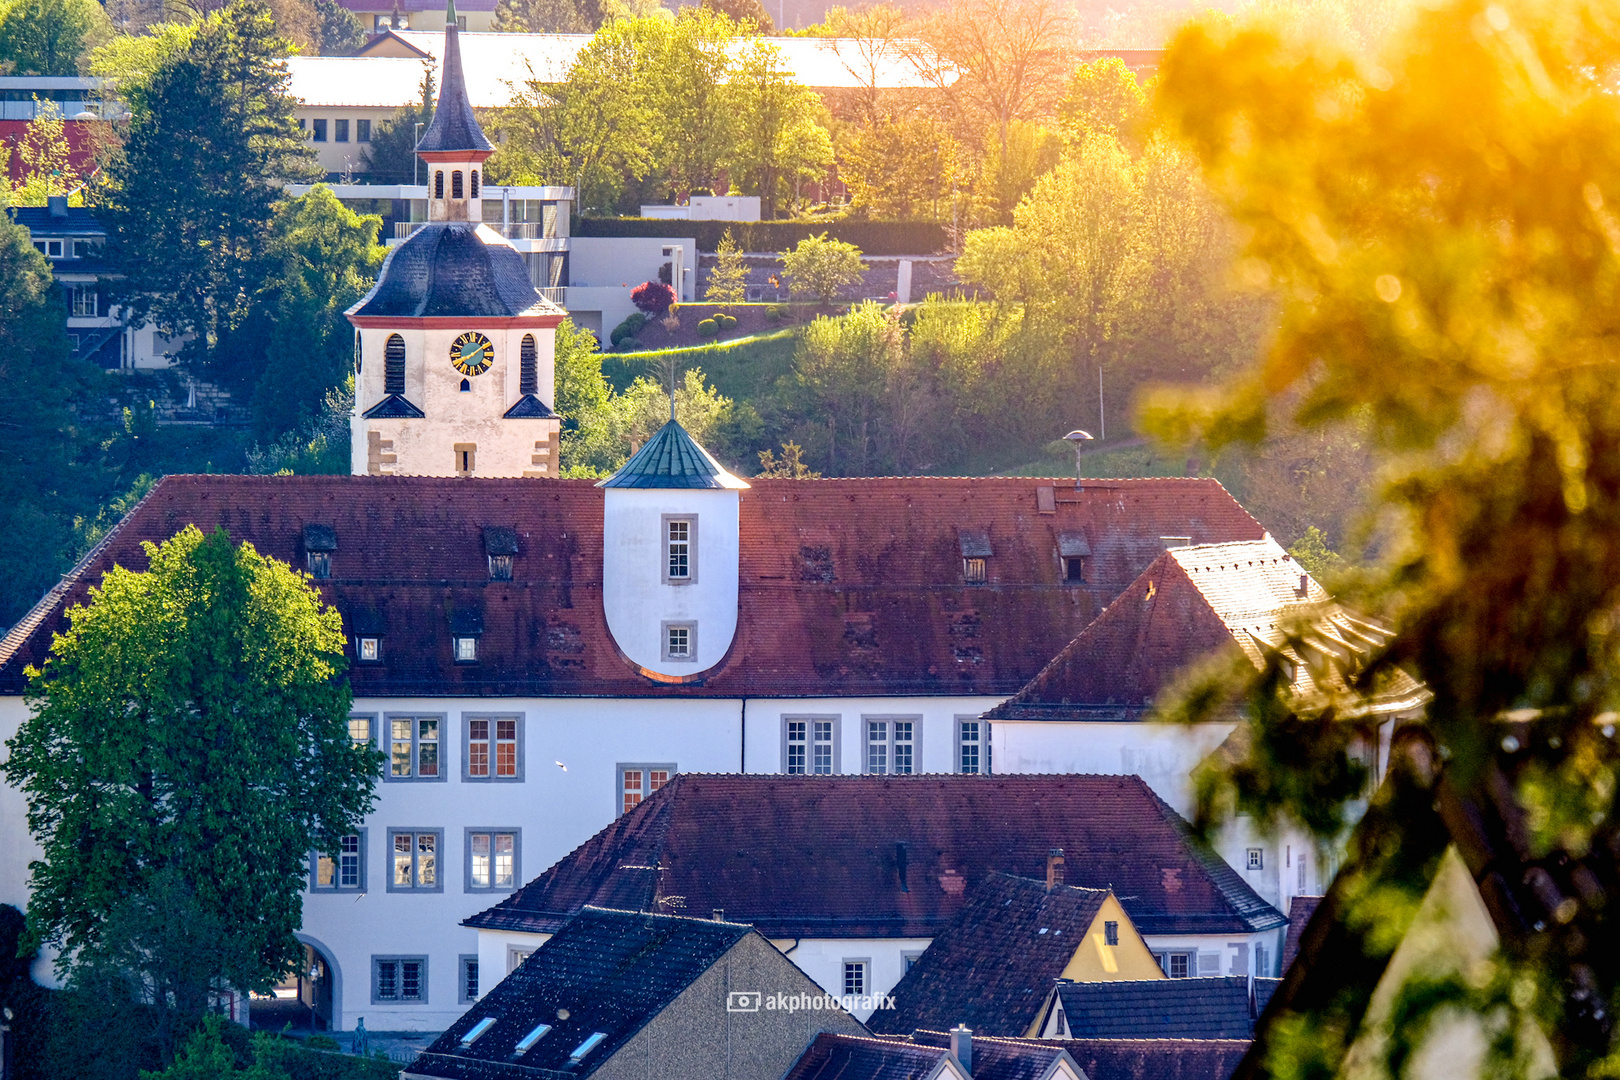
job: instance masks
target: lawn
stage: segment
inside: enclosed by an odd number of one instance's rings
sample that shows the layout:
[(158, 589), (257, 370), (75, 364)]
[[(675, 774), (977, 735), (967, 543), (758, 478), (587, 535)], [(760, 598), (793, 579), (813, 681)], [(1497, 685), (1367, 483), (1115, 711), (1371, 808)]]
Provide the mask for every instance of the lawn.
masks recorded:
[(798, 330), (791, 328), (707, 345), (642, 352), (602, 354), (603, 373), (616, 390), (623, 391), (637, 376), (645, 374), (660, 378), (663, 364), (672, 356), (677, 357), (683, 370), (701, 368), (707, 380), (722, 394), (736, 400), (758, 401), (770, 396), (779, 378), (791, 371)]

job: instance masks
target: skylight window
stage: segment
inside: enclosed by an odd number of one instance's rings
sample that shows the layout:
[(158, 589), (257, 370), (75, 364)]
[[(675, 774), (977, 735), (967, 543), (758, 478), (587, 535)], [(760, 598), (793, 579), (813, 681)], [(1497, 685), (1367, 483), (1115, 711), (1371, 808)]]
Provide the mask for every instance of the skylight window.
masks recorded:
[(606, 1033), (594, 1032), (572, 1052), (569, 1059), (570, 1063), (577, 1063), (581, 1061), (592, 1051), (606, 1039)]
[(514, 1051), (519, 1054), (526, 1052), (551, 1030), (551, 1026), (543, 1023), (538, 1025), (525, 1035), (516, 1045)]
[(470, 1046), (493, 1026), (496, 1021), (492, 1016), (481, 1019), (460, 1038), (460, 1046), (464, 1048)]

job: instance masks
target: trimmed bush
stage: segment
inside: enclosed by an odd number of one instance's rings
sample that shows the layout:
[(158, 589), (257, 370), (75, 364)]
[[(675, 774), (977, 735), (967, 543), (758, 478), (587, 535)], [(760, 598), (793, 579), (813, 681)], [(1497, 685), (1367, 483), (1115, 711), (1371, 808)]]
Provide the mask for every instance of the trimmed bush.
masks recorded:
[(711, 318), (701, 320), (697, 325), (695, 330), (700, 337), (711, 337), (717, 335), (719, 327), (716, 320)]
[(717, 313), (711, 317), (720, 330), (728, 330), (734, 328), (738, 322), (737, 318), (727, 313)]
[(777, 252), (793, 248), (801, 240), (825, 232), (829, 238), (853, 244), (869, 258), (942, 253), (947, 249), (947, 232), (943, 226), (926, 222), (884, 221), (853, 221), (809, 222), (785, 221), (755, 222), (697, 221), (641, 218), (576, 218), (571, 227), (573, 236), (606, 237), (693, 237), (700, 252), (717, 252), (726, 229), (730, 229), (737, 247), (748, 252)]
[(648, 316), (640, 312), (635, 312), (626, 318), (610, 332), (610, 344), (615, 347), (619, 346), (624, 340), (634, 338), (648, 322)]

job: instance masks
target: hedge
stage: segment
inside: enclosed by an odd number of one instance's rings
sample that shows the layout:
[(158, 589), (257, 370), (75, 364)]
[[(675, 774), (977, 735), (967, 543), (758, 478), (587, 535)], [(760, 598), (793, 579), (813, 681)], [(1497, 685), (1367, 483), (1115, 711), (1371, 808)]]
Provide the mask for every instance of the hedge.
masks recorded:
[(867, 256), (929, 255), (946, 251), (948, 234), (943, 226), (926, 222), (886, 221), (855, 221), (809, 222), (787, 221), (755, 222), (700, 221), (642, 218), (575, 218), (571, 227), (572, 235), (580, 237), (694, 237), (700, 252), (714, 252), (728, 227), (743, 252), (778, 252), (792, 248), (802, 239), (825, 232), (830, 238), (854, 244)]
[(403, 1066), (380, 1056), (362, 1057), (331, 1051), (311, 1049), (283, 1039), (272, 1039), (268, 1041), (267, 1065), (272, 1073), (284, 1073), (291, 1080), (397, 1080)]

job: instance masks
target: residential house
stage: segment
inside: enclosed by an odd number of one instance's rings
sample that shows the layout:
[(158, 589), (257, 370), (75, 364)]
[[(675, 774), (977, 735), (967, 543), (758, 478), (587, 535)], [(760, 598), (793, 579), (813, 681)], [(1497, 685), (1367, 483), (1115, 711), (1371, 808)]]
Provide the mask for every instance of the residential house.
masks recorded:
[[(447, 5), (436, 0), (339, 0), (340, 5), (360, 19), (367, 32), (376, 35), (409, 28), (413, 23), (423, 28), (433, 28), (441, 25)], [(463, 32), (487, 32), (491, 29), (497, 5), (495, 0), (461, 0), (454, 8), (459, 29)]]
[(957, 1027), (940, 1044), (902, 1038), (876, 1038), (831, 1034), (819, 1035), (782, 1080), (992, 1080), (1090, 1080), (1061, 1045), (980, 1037), (966, 1027)]
[(737, 923), (586, 907), (492, 991), (484, 995), (403, 1071), (403, 1077), (454, 1080), (521, 1080), (537, 1076), (621, 1078), (655, 1076), (670, 1080), (778, 1080), (821, 1032), (860, 1037), (866, 1030), (833, 998), (824, 994), (754, 929)]
[[(912, 957), (922, 957), (936, 935), (952, 927), (972, 891), (994, 874), (1044, 873), (1053, 848), (1062, 848), (1068, 881), (1104, 895), (1065, 894), (1058, 903), (1071, 914), (1072, 960), (1078, 973), (1106, 973), (1109, 960), (1149, 977), (1160, 975), (1134, 945), (1078, 956), (1080, 926), (1089, 933), (1113, 892), (1150, 949), (1160, 939), (1199, 941), (1201, 950), (1220, 956), (1244, 985), (1261, 950), (1275, 957), (1286, 920), (1245, 885), (1233, 870), (1193, 838), (1184, 821), (1138, 778), (1069, 775), (757, 776), (683, 773), (531, 882), (463, 923), (478, 930), (482, 969), (499, 971), (510, 956), (536, 947), (587, 903), (659, 912), (676, 903), (689, 912), (717, 910), (758, 927), (820, 985), (833, 993), (891, 994)], [(1025, 1022), (1034, 1021), (1047, 986), (1039, 986)], [(987, 1002), (984, 1016), (1001, 1015)], [(964, 989), (963, 1009), (975, 999)]]
[[(1249, 1039), (1074, 1039), (1062, 1040), (982, 1039), (974, 1036), (975, 1051), (984, 1044), (1002, 1047), (1028, 1047), (1040, 1050), (1063, 1049), (1089, 1080), (1227, 1080), (1250, 1045)], [(948, 1032), (919, 1031), (912, 1034), (911, 1041), (920, 1045), (948, 1047), (953, 1036)], [(974, 1080), (984, 1080), (976, 1074)]]
[(1253, 1036), (1256, 1019), (1262, 1009), (1249, 978), (1241, 976), (1097, 982), (1060, 981), (1050, 989), (1036, 1019), (1027, 1034), (1045, 1039), (1248, 1039)]
[(1027, 1035), (1036, 1026), (1052, 987), (1059, 980), (1137, 980), (1166, 978), (1114, 893), (1108, 889), (1089, 889), (1063, 884), (1066, 853), (1049, 852), (1047, 882), (994, 872), (974, 886), (956, 917), (933, 938), (928, 948), (908, 966), (892, 993), (893, 1007), (880, 1007), (867, 1021), (874, 1031), (896, 1034), (966, 1025), (981, 1035)]

